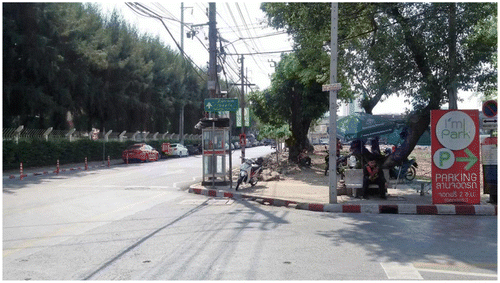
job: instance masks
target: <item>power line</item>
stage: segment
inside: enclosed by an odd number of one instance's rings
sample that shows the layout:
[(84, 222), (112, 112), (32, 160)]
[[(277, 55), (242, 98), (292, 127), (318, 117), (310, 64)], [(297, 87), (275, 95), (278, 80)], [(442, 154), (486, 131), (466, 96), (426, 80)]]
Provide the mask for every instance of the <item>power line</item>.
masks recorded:
[[(163, 25), (169, 34), (170, 36), (181, 52), (182, 56), (188, 60), (195, 66), (200, 70), (202, 71), (200, 67), (196, 65), (196, 64), (182, 49), (171, 33), (169, 29), (166, 25), (163, 20), (163, 17), (152, 11), (150, 9), (139, 3), (132, 3), (126, 2), (125, 4), (135, 12), (142, 16), (155, 18), (159, 20)], [(197, 70), (193, 68), (193, 69), (198, 76), (203, 80), (205, 80), (198, 72)]]
[(292, 48), (291, 50), (273, 51), (256, 52), (250, 53), (227, 53), (227, 55), (243, 55), (250, 56), (257, 55), (272, 54), (285, 53), (290, 52), (294, 52), (294, 50)]
[[(263, 51), (262, 45), (259, 39), (287, 34), (285, 31), (271, 32), (267, 34), (259, 35), (255, 32), (255, 28), (263, 29), (265, 25), (252, 23), (250, 14), (246, 6), (242, 7), (237, 3), (235, 8), (237, 12), (235, 13), (230, 5), (226, 3), (226, 13), (223, 17), (220, 12), (222, 10), (217, 10), (218, 20), (224, 23), (222, 27), (218, 27), (219, 33), (221, 29), (230, 30), (230, 33), (224, 32), (222, 36), (231, 38), (234, 34), (238, 37), (228, 44), (221, 46), (227, 51), (232, 48), (235, 52), (227, 53), (229, 55), (244, 55), (252, 57), (252, 60), (259, 69), (259, 73), (269, 73), (262, 66), (264, 63), (267, 67), (267, 62), (263, 62), (262, 56), (266, 56), (288, 52), (293, 52), (293, 50), (271, 51)], [(144, 4), (132, 3), (135, 12), (143, 16), (180, 22), (168, 9), (158, 3), (154, 3), (154, 8), (147, 8)], [(238, 77), (236, 69), (238, 64), (233, 56), (229, 56), (225, 61), (218, 60), (221, 64), (227, 74), (223, 74), (231, 79)], [(205, 29), (197, 29), (201, 31), (199, 35), (193, 34), (204, 49), (208, 51), (208, 48), (202, 39), (205, 33)], [(199, 3), (195, 3), (193, 9), (203, 12), (204, 15), (207, 10), (205, 4)], [(248, 51), (243, 53), (236, 48), (238, 42), (243, 43), (244, 47)], [(183, 50), (183, 56), (189, 60), (200, 70), (201, 70)], [(227, 13), (229, 13), (233, 23), (232, 25), (227, 22)], [(170, 36), (179, 49), (179, 45), (173, 36), (169, 32)], [(193, 29), (192, 25), (185, 24), (189, 29)], [(166, 24), (162, 23), (167, 30)]]

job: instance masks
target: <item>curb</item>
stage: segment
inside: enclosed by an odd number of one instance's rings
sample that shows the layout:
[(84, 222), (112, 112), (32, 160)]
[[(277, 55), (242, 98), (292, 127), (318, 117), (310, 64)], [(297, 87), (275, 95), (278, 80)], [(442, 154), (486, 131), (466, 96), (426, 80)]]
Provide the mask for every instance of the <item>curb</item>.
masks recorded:
[[(57, 170), (53, 170), (55, 171), (49, 172), (50, 171), (37, 172), (20, 175), (21, 174), (15, 175), (10, 175), (9, 174), (8, 179), (14, 179), (19, 178), (17, 179), (25, 178), (31, 176), (36, 176), (52, 174), (58, 175)], [(64, 169), (60, 169), (59, 173), (64, 173), (67, 171), (75, 171), (79, 170), (88, 171), (84, 169), (86, 168), (84, 167), (70, 167), (72, 168)], [(96, 165), (92, 166), (88, 165), (87, 169), (92, 169), (104, 167), (106, 168), (110, 168), (112, 166), (104, 165)], [(3, 178), (7, 178), (5, 174)]]
[(460, 205), (446, 204), (428, 205), (406, 204), (392, 204), (388, 205), (370, 204), (331, 204), (309, 203), (301, 203), (280, 199), (269, 198), (218, 190), (202, 188), (190, 187), (188, 192), (213, 197), (231, 198), (237, 200), (246, 199), (269, 205), (289, 207), (304, 210), (339, 213), (360, 213), (383, 214), (405, 214), (428, 215), (465, 215), (488, 216), (497, 216), (497, 205)]

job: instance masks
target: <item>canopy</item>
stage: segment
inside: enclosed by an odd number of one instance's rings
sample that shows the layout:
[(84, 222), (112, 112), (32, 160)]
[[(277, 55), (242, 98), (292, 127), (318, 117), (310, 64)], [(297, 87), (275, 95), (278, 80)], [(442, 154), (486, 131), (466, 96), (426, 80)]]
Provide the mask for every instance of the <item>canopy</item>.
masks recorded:
[(346, 116), (338, 120), (337, 121), (337, 136), (346, 142), (351, 141), (357, 139), (367, 140), (369, 138), (393, 133), (397, 126), (396, 122), (382, 117), (364, 113), (357, 113), (352, 115)]

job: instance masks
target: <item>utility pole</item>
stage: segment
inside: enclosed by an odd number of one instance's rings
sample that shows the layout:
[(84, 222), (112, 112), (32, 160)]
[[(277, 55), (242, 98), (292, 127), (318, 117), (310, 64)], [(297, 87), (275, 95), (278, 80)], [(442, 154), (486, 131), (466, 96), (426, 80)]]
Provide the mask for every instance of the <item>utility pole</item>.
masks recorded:
[(208, 82), (209, 98), (216, 98), (216, 85), (217, 79), (216, 60), (217, 45), (216, 47), (217, 40), (216, 19), (216, 3), (209, 3), (209, 77)]
[[(245, 105), (244, 86), (245, 85), (244, 78), (244, 57), (245, 56), (241, 55), (241, 97), (240, 101), (241, 113), (241, 135), (245, 135)], [(246, 139), (246, 137), (241, 146), (241, 163), (243, 164), (245, 160), (245, 155)]]
[[(181, 100), (181, 107), (180, 112), (179, 125), (180, 143), (184, 145), (184, 110), (185, 104), (184, 100)], [(185, 3), (181, 2), (181, 55), (184, 51), (184, 4)]]
[[(337, 90), (330, 90), (329, 95), (330, 99), (329, 102), (330, 104), (329, 109), (330, 113), (329, 122), (329, 194), (329, 204), (337, 203), (337, 176), (336, 167), (337, 135), (337, 125), (336, 121), (337, 105)], [(333, 84), (337, 83), (337, 51), (338, 17), (338, 3), (332, 3), (331, 12), (331, 51), (330, 74), (330, 83)]]
[[(239, 101), (239, 103), (241, 111), (241, 134), (245, 134), (245, 110), (244, 110), (246, 105), (245, 100), (245, 86), (253, 86), (256, 84), (245, 83), (244, 68), (244, 57), (242, 54), (241, 56), (238, 60), (238, 63), (241, 63), (241, 83), (239, 84), (235, 84), (231, 83), (228, 85), (237, 85), (241, 86), (241, 93)], [(243, 164), (245, 157), (245, 144), (242, 144), (241, 151), (241, 158)]]

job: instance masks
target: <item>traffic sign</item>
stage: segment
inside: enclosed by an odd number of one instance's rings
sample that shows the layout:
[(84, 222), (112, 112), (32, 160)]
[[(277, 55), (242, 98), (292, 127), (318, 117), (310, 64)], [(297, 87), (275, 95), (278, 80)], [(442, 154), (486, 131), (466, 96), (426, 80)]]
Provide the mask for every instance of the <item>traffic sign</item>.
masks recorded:
[(482, 110), (484, 115), (489, 118), (495, 117), (497, 114), (497, 102), (494, 100), (490, 100), (483, 103), (483, 105)]
[(486, 118), (481, 120), (481, 122), (483, 130), (493, 130), (497, 129), (497, 104), (496, 100), (490, 100), (483, 103), (482, 110), (483, 113)]
[(431, 126), (432, 186), (432, 196), (433, 204), (480, 204), (480, 166), (479, 159), (480, 155), (479, 144), (479, 112), (476, 110), (433, 110), (431, 113)]
[(482, 119), (482, 129), (485, 130), (493, 130), (497, 129), (497, 119), (495, 118), (492, 118), (488, 119)]
[(210, 99), (205, 99), (204, 102), (204, 108), (206, 112), (217, 112), (228, 111), (233, 112), (237, 111), (239, 105), (238, 100), (239, 99), (231, 98), (212, 98)]

